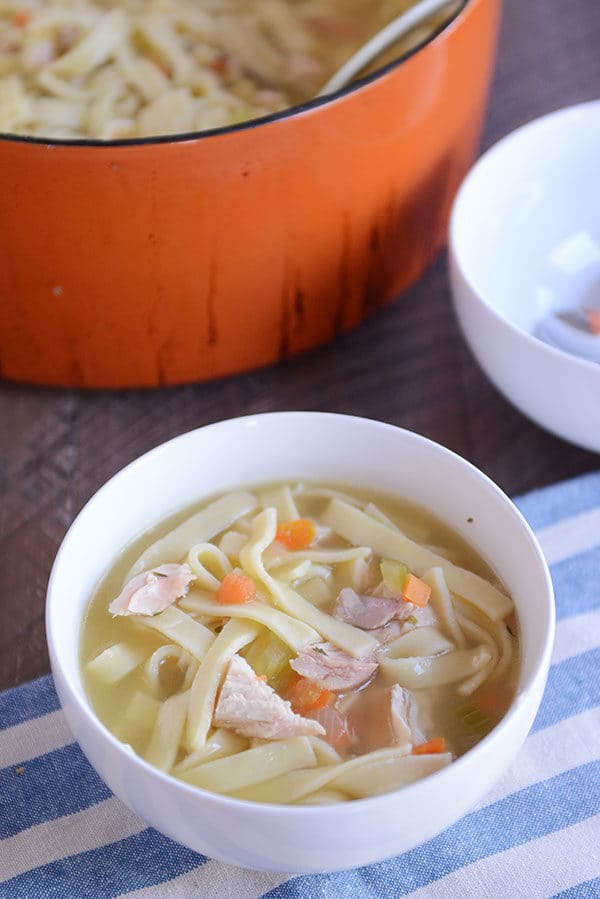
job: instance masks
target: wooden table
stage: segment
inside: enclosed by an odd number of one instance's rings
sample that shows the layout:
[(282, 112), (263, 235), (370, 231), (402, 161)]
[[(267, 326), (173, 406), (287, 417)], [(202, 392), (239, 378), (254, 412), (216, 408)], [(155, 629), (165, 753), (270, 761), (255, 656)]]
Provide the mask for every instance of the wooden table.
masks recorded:
[[(329, 346), (282, 365), (209, 384), (160, 391), (94, 394), (6, 385), (0, 388), (0, 690), (48, 672), (43, 617), (46, 582), (57, 547), (76, 513), (101, 484), (134, 457), (176, 434), (222, 418), (271, 410), (298, 409), (329, 410), (377, 418), (413, 429), (442, 443), (474, 462), (512, 495), (596, 468), (599, 457), (574, 448), (537, 428), (509, 406), (482, 375), (460, 337), (451, 309), (445, 258), (441, 259), (395, 306)], [(518, 125), (558, 107), (593, 98), (600, 94), (600, 2), (585, 0), (506, 0), (499, 60), (484, 142), (486, 147)]]

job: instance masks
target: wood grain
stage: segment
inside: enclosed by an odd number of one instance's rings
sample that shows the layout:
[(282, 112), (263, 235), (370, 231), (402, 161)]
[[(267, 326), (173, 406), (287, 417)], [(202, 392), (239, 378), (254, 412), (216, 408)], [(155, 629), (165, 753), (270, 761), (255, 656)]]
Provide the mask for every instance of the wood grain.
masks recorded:
[[(231, 416), (282, 409), (320, 409), (373, 417), (414, 429), (454, 449), (478, 465), (512, 495), (598, 467), (598, 457), (569, 446), (537, 428), (506, 403), (480, 372), (460, 337), (451, 310), (445, 259), (441, 257), (424, 278), (395, 305), (330, 345), (279, 366), (209, 384), (160, 391), (92, 394), (3, 385), (0, 395), (0, 689), (22, 682), (48, 670), (43, 623), (44, 594), (50, 568), (60, 540), (79, 509), (104, 481), (141, 452), (188, 429)], [(559, 107), (600, 95), (600, 5), (593, 0), (507, 0), (497, 72), (484, 142), (486, 146), (523, 122)]]

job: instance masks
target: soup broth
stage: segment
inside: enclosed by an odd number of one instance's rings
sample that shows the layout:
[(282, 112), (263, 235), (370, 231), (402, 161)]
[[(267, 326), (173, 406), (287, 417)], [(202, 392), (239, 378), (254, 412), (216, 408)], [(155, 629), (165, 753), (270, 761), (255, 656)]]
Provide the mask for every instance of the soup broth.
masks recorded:
[(85, 689), (98, 716), (118, 738), (151, 763), (193, 785), (250, 800), (283, 803), (326, 803), (360, 798), (392, 790), (441, 769), (484, 737), (504, 715), (515, 693), (519, 667), (517, 626), (512, 603), (498, 578), (472, 548), (428, 512), (396, 499), (341, 487), (301, 484), (260, 487), (228, 494), (197, 505), (161, 523), (129, 546), (96, 588), (82, 627), (81, 660)]
[[(192, 132), (226, 126), (282, 110), (313, 97), (332, 75), (365, 41), (400, 13), (414, 5), (415, 0), (155, 0), (1, 0), (0, 15), (0, 131), (56, 139), (91, 138), (109, 140)], [(392, 51), (397, 55), (423, 41), (449, 16), (444, 12), (408, 35)]]

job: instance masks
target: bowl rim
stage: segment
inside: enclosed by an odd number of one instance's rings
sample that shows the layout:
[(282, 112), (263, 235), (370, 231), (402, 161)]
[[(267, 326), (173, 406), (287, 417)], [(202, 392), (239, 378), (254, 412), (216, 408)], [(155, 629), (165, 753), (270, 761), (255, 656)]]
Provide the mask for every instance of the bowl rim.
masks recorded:
[(277, 112), (247, 120), (236, 124), (195, 131), (166, 135), (109, 140), (105, 141), (91, 138), (51, 139), (40, 137), (0, 132), (0, 142), (21, 143), (51, 147), (86, 147), (107, 148), (189, 143), (210, 138), (256, 129), (262, 126), (296, 117), (323, 107), (336, 104), (347, 96), (363, 89), (379, 79), (383, 80), (390, 73), (434, 42), (446, 32), (452, 31), (459, 26), (472, 6), (483, 0), (462, 0), (462, 4), (450, 19), (441, 25), (415, 46), (383, 66), (332, 93), (291, 106)]
[[(521, 512), (499, 486), (470, 462), (446, 447), (414, 431), (374, 419), (338, 413), (292, 410), (244, 415), (222, 420), (187, 431), (156, 446), (136, 458), (117, 472), (94, 493), (81, 509), (65, 534), (53, 563), (47, 589), (45, 605), (45, 625), (52, 672), (57, 668), (63, 685), (68, 692), (71, 703), (75, 703), (79, 713), (127, 762), (139, 767), (150, 777), (191, 800), (198, 799), (234, 809), (242, 807), (265, 816), (279, 816), (285, 812), (296, 819), (360, 814), (367, 807), (396, 802), (398, 796), (420, 791), (422, 784), (454, 777), (486, 753), (489, 746), (499, 741), (501, 732), (510, 727), (527, 698), (545, 683), (552, 653), (555, 629), (555, 609), (553, 585), (548, 565), (536, 536)], [(131, 471), (142, 467), (148, 459), (159, 455), (172, 444), (194, 439), (196, 434), (209, 430), (271, 420), (350, 420), (358, 422), (358, 426), (391, 432), (400, 432), (418, 444), (432, 447), (465, 468), (496, 496), (498, 501), (508, 506), (537, 560), (547, 602), (547, 621), (541, 650), (538, 660), (526, 682), (522, 682), (522, 671), (513, 701), (502, 719), (485, 737), (446, 767), (415, 782), (386, 793), (322, 806), (309, 806), (249, 801), (210, 791), (187, 783), (155, 767), (118, 740), (96, 714), (83, 688), (79, 688), (65, 671), (57, 647), (61, 643), (53, 628), (51, 608), (64, 552), (73, 530), (77, 528), (81, 518), (98, 497), (117, 486)], [(81, 629), (74, 636), (66, 637), (80, 645)]]
[(477, 177), (489, 177), (484, 171), (487, 165), (498, 157), (515, 141), (519, 141), (523, 136), (551, 123), (590, 111), (595, 111), (600, 118), (600, 98), (563, 107), (526, 122), (500, 139), (483, 153), (465, 177), (454, 199), (451, 211), (448, 232), (449, 259), (481, 307), (485, 309), (498, 325), (509, 331), (511, 335), (523, 341), (532, 352), (540, 353), (560, 365), (572, 365), (583, 373), (588, 373), (596, 378), (600, 372), (600, 365), (547, 343), (529, 332), (519, 327), (499, 312), (497, 308), (475, 284), (472, 276), (464, 262), (464, 254), (459, 251), (458, 230), (466, 213), (463, 208), (467, 202), (467, 194), (473, 190), (473, 183)]

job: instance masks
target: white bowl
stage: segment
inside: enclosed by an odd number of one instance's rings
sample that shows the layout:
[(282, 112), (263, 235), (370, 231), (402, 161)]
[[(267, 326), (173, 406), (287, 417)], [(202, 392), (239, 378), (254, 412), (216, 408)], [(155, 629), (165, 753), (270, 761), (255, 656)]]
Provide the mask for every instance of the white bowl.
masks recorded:
[[(204, 854), (242, 866), (290, 872), (328, 871), (358, 866), (395, 855), (425, 841), (461, 817), (508, 767), (526, 737), (539, 705), (547, 675), (554, 631), (554, 611), (551, 578), (537, 541), (515, 506), (488, 478), (453, 453), (413, 433), (370, 420), (320, 413), (281, 413), (229, 420), (185, 434), (151, 451), (117, 474), (89, 501), (67, 533), (53, 567), (47, 595), (47, 636), (55, 683), (68, 722), (87, 757), (117, 796), (159, 831)], [(446, 769), (409, 787), (380, 797), (318, 808), (264, 805), (236, 800), (191, 787), (157, 770), (124, 748), (96, 717), (84, 692), (79, 665), (79, 640), (82, 616), (94, 586), (127, 542), (154, 523), (201, 497), (236, 486), (285, 479), (343, 482), (394, 494), (428, 507), (474, 545), (500, 575), (515, 601), (520, 621), (523, 661), (517, 696), (505, 719), (481, 743)]]
[(541, 323), (550, 311), (580, 307), (595, 301), (600, 308), (600, 101), (561, 110), (525, 126), (499, 142), (481, 158), (465, 180), (455, 200), (450, 227), (450, 271), (455, 306), (462, 329), (481, 367), (504, 395), (525, 414), (551, 432), (585, 448), (600, 452), (600, 365), (555, 348), (536, 337)]

